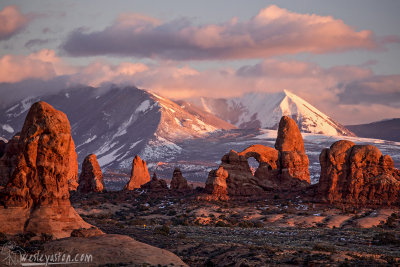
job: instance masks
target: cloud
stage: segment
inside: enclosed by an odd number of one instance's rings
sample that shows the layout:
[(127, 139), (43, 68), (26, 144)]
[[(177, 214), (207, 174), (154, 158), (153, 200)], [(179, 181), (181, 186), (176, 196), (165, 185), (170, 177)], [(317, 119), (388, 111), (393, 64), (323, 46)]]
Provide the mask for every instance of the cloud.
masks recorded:
[(9, 54), (5, 55), (0, 58), (0, 83), (12, 83), (22, 81), (28, 79), (37, 79), (48, 80), (57, 76), (74, 73), (75, 72), (75, 68), (66, 64), (58, 57), (56, 55), (54, 50), (44, 49), (26, 56), (22, 55), (15, 55)]
[(0, 41), (5, 40), (10, 38), (14, 35), (20, 32), (28, 23), (30, 19), (28, 15), (24, 14), (22, 14), (17, 6), (11, 5), (12, 6), (7, 6), (3, 9), (0, 12)]
[(178, 60), (218, 60), (261, 58), (267, 58), (278, 55), (304, 53), (304, 52), (316, 54), (331, 52), (337, 52), (355, 49), (375, 49), (387, 42), (399, 42), (395, 37), (387, 38), (383, 41), (378, 40), (370, 30), (356, 31), (341, 20), (328, 16), (321, 16), (314, 14), (300, 14), (272, 5), (263, 9), (255, 16), (246, 21), (240, 22), (236, 17), (227, 22), (218, 24), (194, 25), (187, 19), (182, 19), (165, 22), (146, 16), (134, 14), (123, 14), (110, 26), (101, 31), (93, 32), (88, 32), (81, 28), (70, 33), (62, 47), (70, 56), (93, 56), (100, 55), (133, 56), (140, 58), (156, 58)]
[(277, 92), (286, 89), (303, 98), (319, 109), (340, 122), (348, 124), (383, 119), (389, 117), (400, 116), (400, 75), (383, 76), (375, 75), (368, 66), (338, 66), (330, 68), (324, 68), (314, 63), (301, 61), (277, 59), (266, 59), (256, 64), (243, 66), (237, 69), (229, 68), (218, 68), (203, 70), (197, 70), (187, 65), (178, 64), (172, 61), (161, 61), (156, 64), (149, 64), (126, 62), (115, 64), (105, 61), (96, 60), (87, 65), (79, 66), (68, 65), (51, 50), (45, 49), (27, 56), (15, 55), (6, 55), (0, 58), (0, 69), (5, 71), (0, 72), (1, 95), (6, 95), (8, 99), (15, 99), (23, 96), (25, 91), (26, 96), (43, 92), (51, 92), (51, 88), (56, 92), (65, 88), (81, 84), (98, 87), (111, 83), (119, 85), (134, 85), (140, 88), (157, 92), (169, 98), (180, 99), (202, 96), (227, 98), (240, 96), (248, 92)]
[(42, 46), (50, 42), (52, 40), (50, 39), (32, 39), (28, 41), (24, 44), (25, 48), (31, 49), (32, 48), (36, 46)]
[(353, 81), (343, 85), (343, 91), (338, 95), (340, 102), (344, 104), (355, 105), (366, 104), (364, 105), (375, 104), (380, 104), (393, 107), (400, 108), (400, 75), (380, 75), (378, 76), (374, 76), (368, 77), (364, 79), (358, 80)]

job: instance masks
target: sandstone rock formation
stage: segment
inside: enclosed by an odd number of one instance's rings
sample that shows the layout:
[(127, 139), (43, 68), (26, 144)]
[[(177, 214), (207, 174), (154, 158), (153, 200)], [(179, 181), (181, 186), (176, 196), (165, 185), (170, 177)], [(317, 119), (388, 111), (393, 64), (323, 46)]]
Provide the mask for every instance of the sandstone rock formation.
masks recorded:
[(78, 191), (83, 193), (94, 192), (101, 192), (104, 190), (103, 175), (95, 154), (89, 154), (84, 160), (82, 166), (82, 171), (79, 177), (79, 184)]
[(309, 161), (308, 157), (305, 153), (304, 145), (302, 136), (298, 127), (295, 121), (289, 117), (283, 116), (280, 121), (279, 125), (278, 134), (275, 145), (275, 147), (280, 153), (279, 154), (280, 167), (282, 171), (281, 178), (282, 180), (286, 181), (290, 180), (294, 178), (310, 183), (309, 168)]
[(92, 255), (92, 262), (88, 263), (82, 263), (82, 266), (104, 266), (108, 265), (139, 266), (187, 266), (180, 258), (171, 252), (145, 244), (135, 240), (128, 236), (107, 234), (109, 235), (99, 235), (87, 238), (81, 237), (73, 237), (65, 239), (53, 241), (44, 245), (44, 253), (47, 255), (51, 255), (54, 253), (62, 253), (72, 255), (74, 255), (78, 252)]
[(129, 182), (125, 185), (124, 190), (132, 190), (136, 188), (139, 188), (144, 184), (150, 181), (150, 175), (147, 168), (146, 162), (139, 157), (140, 156), (136, 155), (132, 163), (131, 177)]
[[(294, 120), (285, 116), (281, 120), (279, 125), (278, 136), (275, 146), (276, 149), (260, 145), (252, 145), (239, 153), (232, 150), (227, 154), (222, 157), (219, 169), (211, 171), (206, 182), (206, 192), (220, 199), (225, 199), (229, 196), (260, 196), (266, 191), (292, 191), (301, 190), (308, 186), (310, 182), (308, 167), (309, 161), (305, 153), (303, 140), (300, 132)], [(258, 161), (259, 165), (253, 176), (248, 161), (249, 157), (253, 157)]]
[(210, 199), (208, 200), (215, 199), (226, 200), (230, 197), (228, 197), (227, 184), (226, 179), (227, 179), (229, 175), (227, 171), (221, 166), (216, 170), (214, 170), (210, 171), (208, 178), (206, 181), (205, 187), (205, 191), (213, 197), (207, 199)]
[(4, 155), (7, 144), (4, 140), (0, 140), (0, 158)]
[(187, 180), (183, 177), (182, 173), (179, 168), (175, 168), (174, 173), (173, 171), (173, 176), (171, 181), (170, 188), (175, 191), (188, 191), (192, 189), (188, 184)]
[(161, 179), (158, 179), (156, 173), (154, 173), (152, 179), (148, 182), (147, 183), (142, 185), (141, 188), (142, 189), (147, 189), (151, 191), (164, 191), (168, 190), (168, 186), (165, 180)]
[(18, 146), (19, 139), (20, 137), (20, 132), (13, 136), (13, 137), (7, 144), (4, 149), (4, 152), (3, 157), (0, 158), (0, 186), (5, 186), (8, 182), (17, 164)]
[(39, 235), (43, 233), (49, 234), (56, 238), (67, 237), (76, 228), (88, 228), (92, 226), (84, 222), (72, 207), (69, 200), (68, 180), (76, 179), (77, 169), (77, 157), (69, 123), (65, 114), (44, 102), (34, 103), (28, 113), (20, 135), (15, 153), (15, 166), (7, 185), (2, 192), (0, 212), (0, 228), (2, 232), (13, 234), (27, 232), (31, 232)]
[(392, 158), (387, 155), (383, 156), (379, 149), (371, 145), (356, 145), (350, 141), (342, 140), (334, 143), (329, 149), (325, 149), (321, 152), (320, 157), (321, 173), (318, 185), (318, 199), (330, 202), (339, 202), (355, 204), (391, 204), (400, 201), (400, 171), (394, 168), (394, 164)]

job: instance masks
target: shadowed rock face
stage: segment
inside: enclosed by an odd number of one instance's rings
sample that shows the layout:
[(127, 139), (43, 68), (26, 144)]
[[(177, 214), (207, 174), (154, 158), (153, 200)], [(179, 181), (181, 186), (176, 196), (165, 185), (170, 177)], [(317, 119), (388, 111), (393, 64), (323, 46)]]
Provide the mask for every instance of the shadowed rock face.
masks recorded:
[[(263, 194), (265, 190), (290, 191), (301, 190), (308, 186), (310, 182), (308, 167), (309, 167), (309, 161), (304, 149), (303, 139), (296, 123), (291, 118), (283, 116), (281, 120), (278, 132), (278, 136), (275, 146), (277, 149), (260, 145), (252, 145), (239, 153), (232, 150), (227, 154), (222, 157), (219, 169), (211, 171), (206, 183), (206, 192), (214, 195), (218, 198), (227, 198), (220, 195), (239, 196), (255, 196)], [(253, 157), (258, 161), (259, 165), (253, 176), (248, 163), (248, 158)]]
[(142, 189), (147, 189), (151, 191), (166, 191), (168, 190), (168, 186), (165, 180), (161, 179), (158, 179), (156, 173), (154, 173), (152, 179), (148, 182), (147, 183), (142, 185), (141, 188)]
[(83, 193), (94, 192), (101, 192), (104, 190), (103, 175), (95, 154), (89, 154), (84, 160), (82, 167), (82, 171), (79, 177), (79, 184), (78, 191)]
[(140, 156), (136, 155), (132, 163), (131, 177), (129, 182), (125, 185), (124, 190), (132, 190), (136, 188), (139, 188), (144, 184), (150, 181), (150, 175), (147, 168), (146, 162), (139, 157)]
[(4, 155), (7, 144), (5, 141), (1, 140), (0, 141), (0, 158)]
[(336, 142), (328, 149), (324, 149), (320, 155), (321, 174), (318, 186), (318, 198), (324, 201), (335, 202), (341, 202), (361, 204), (389, 204), (399, 202), (400, 198), (400, 171), (394, 168), (393, 160), (387, 155), (383, 156), (379, 149), (371, 145), (355, 145), (353, 142), (342, 140)]
[(0, 162), (0, 186), (4, 186), (8, 184), (9, 179), (17, 164), (18, 152), (18, 144), (20, 136), (20, 133), (18, 133), (6, 144), (5, 144), (3, 157), (1, 157)]
[(72, 230), (80, 228), (88, 228), (92, 226), (82, 220), (72, 207), (69, 200), (69, 180), (76, 180), (78, 166), (74, 143), (72, 139), (69, 122), (65, 114), (44, 102), (38, 102), (33, 104), (26, 118), (15, 152), (15, 166), (7, 185), (3, 191), (1, 201), (4, 207), (0, 207), (0, 228), (3, 232), (12, 234), (30, 231), (38, 235), (42, 233), (50, 234), (57, 238), (69, 236)]
[(181, 191), (187, 191), (192, 189), (188, 184), (187, 180), (183, 177), (182, 173), (179, 168), (175, 168), (171, 182), (170, 187), (172, 190)]
[(212, 195), (214, 199), (219, 199), (223, 200), (228, 198), (228, 195), (226, 179), (228, 178), (229, 174), (221, 165), (217, 170), (214, 170), (210, 171), (208, 178), (205, 185), (205, 190), (208, 194)]

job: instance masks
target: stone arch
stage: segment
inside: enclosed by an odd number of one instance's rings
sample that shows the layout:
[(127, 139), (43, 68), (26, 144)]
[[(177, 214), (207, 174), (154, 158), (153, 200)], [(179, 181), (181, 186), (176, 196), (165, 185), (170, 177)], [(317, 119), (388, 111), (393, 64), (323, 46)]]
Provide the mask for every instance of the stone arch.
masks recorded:
[(256, 159), (258, 162), (260, 166), (265, 165), (264, 163), (268, 164), (268, 170), (270, 170), (278, 168), (279, 157), (279, 153), (276, 149), (257, 144), (249, 147), (242, 151), (237, 155), (244, 156), (247, 160), (252, 157)]

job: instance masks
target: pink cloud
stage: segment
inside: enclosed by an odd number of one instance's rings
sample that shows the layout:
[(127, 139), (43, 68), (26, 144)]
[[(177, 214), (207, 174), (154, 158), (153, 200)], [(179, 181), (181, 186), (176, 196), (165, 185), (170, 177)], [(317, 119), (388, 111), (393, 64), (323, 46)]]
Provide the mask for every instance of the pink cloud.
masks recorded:
[(65, 85), (83, 84), (98, 87), (105, 83), (111, 83), (135, 86), (157, 92), (170, 98), (181, 99), (200, 96), (217, 97), (223, 98), (240, 96), (248, 92), (277, 92), (286, 89), (296, 94), (339, 121), (343, 123), (355, 123), (363, 118), (380, 119), (391, 117), (400, 116), (400, 75), (380, 76), (376, 75), (366, 66), (338, 66), (330, 68), (324, 68), (314, 63), (290, 60), (266, 59), (256, 64), (244, 66), (238, 69), (228, 68), (218, 68), (199, 71), (187, 65), (179, 65), (171, 61), (149, 64), (126, 62), (115, 64), (105, 61), (95, 61), (85, 66), (71, 66), (58, 57), (53, 50), (45, 49), (27, 56), (13, 55), (7, 55), (0, 58), (0, 82), (7, 82), (12, 83), (34, 78), (44, 80), (52, 81), (57, 77)]
[(56, 76), (57, 74), (54, 66), (57, 62), (57, 60), (52, 53), (48, 53), (44, 50), (37, 53), (30, 54), (29, 56), (13, 55), (5, 55), (0, 58), (0, 83), (5, 82), (9, 83), (18, 82), (30, 78), (35, 78), (40, 79), (47, 80)]
[(30, 19), (29, 19), (27, 15), (22, 14), (17, 6), (11, 5), (12, 6), (7, 6), (2, 10), (0, 12), (0, 40), (4, 40), (8, 39), (19, 32), (26, 26)]
[(136, 14), (123, 14), (110, 26), (101, 31), (93, 32), (86, 32), (82, 29), (77, 29), (70, 34), (63, 45), (63, 49), (70, 55), (77, 56), (112, 55), (121, 56), (134, 56), (140, 58), (157, 58), (179, 60), (225, 60), (232, 59), (265, 58), (283, 54), (310, 53), (314, 54), (344, 51), (354, 49), (375, 49), (384, 43), (379, 42), (372, 32), (367, 30), (357, 31), (342, 21), (329, 16), (322, 16), (314, 14), (299, 14), (273, 5), (261, 10), (258, 14), (246, 21), (241, 22), (236, 17), (224, 23), (195, 26), (186, 19), (163, 22), (153, 18)]

